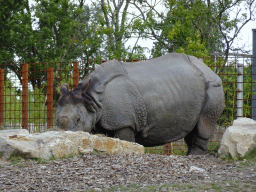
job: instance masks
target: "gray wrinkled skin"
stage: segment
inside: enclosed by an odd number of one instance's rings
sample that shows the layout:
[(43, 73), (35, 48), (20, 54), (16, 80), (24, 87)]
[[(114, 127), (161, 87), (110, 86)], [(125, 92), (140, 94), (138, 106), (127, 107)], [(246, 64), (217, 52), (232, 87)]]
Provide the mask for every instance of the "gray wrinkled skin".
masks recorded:
[(56, 116), (57, 126), (65, 130), (84, 131), (95, 133), (103, 133), (109, 136), (116, 137), (125, 140), (139, 143), (145, 146), (154, 146), (161, 145), (184, 138), (188, 148), (188, 154), (199, 155), (207, 153), (208, 142), (214, 132), (216, 123), (224, 108), (224, 97), (221, 79), (201, 61), (194, 57), (176, 53), (172, 53), (152, 60), (133, 63), (125, 63), (114, 60), (106, 62), (100, 66), (80, 83), (74, 91), (69, 92), (66, 85), (61, 85), (61, 96), (56, 107)]

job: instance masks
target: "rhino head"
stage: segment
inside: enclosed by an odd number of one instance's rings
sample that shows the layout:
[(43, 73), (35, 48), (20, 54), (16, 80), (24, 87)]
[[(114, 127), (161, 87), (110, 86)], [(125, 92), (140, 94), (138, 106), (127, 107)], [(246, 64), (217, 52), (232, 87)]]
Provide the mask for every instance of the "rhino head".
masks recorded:
[(99, 107), (95, 102), (93, 96), (90, 91), (90, 81), (86, 84), (82, 84), (80, 83), (76, 89), (72, 91), (68, 91), (68, 86), (65, 84), (60, 87), (61, 96), (57, 103), (55, 111), (56, 121), (58, 128), (65, 130), (78, 131), (82, 131), (91, 132), (95, 125), (96, 121), (96, 114)]

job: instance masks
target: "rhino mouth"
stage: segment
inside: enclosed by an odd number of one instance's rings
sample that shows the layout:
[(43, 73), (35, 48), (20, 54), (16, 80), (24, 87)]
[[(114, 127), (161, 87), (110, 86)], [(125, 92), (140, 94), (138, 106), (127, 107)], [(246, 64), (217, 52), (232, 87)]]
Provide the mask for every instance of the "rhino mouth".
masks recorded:
[(67, 116), (62, 116), (60, 119), (59, 121), (58, 119), (57, 126), (65, 131), (72, 130), (74, 130), (76, 126)]

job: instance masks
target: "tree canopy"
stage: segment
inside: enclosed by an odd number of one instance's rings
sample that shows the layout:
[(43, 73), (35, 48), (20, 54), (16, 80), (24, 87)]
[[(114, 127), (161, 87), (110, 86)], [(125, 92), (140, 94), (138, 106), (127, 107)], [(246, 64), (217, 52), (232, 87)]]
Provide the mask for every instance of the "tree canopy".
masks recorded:
[[(89, 64), (89, 61), (93, 59), (100, 59), (104, 60), (111, 59), (125, 59), (144, 58), (147, 47), (138, 44), (139, 39), (140, 41), (154, 40), (154, 44), (152, 50), (150, 50), (150, 57), (154, 57), (162, 55), (168, 52), (180, 52), (202, 57), (214, 52), (223, 52), (228, 55), (237, 36), (246, 23), (255, 18), (255, 0), (219, 0), (215, 1), (211, 0), (155, 0), (151, 1), (143, 0), (95, 0), (91, 1), (81, 0), (37, 0), (33, 1), (25, 0), (10, 0), (8, 1), (0, 0), (1, 4), (0, 11), (1, 18), (0, 23), (0, 39), (1, 43), (0, 52), (0, 63), (13, 63), (12, 70), (16, 69), (15, 60), (19, 62), (37, 62), (83, 60)], [(135, 41), (134, 45), (129, 47), (125, 44), (133, 38)]]

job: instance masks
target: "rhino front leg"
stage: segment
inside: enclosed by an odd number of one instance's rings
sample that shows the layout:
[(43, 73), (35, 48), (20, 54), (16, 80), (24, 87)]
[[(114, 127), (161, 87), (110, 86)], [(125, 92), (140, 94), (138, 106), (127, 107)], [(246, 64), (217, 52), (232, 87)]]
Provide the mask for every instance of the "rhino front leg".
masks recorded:
[(135, 137), (134, 132), (131, 128), (127, 127), (128, 128), (122, 128), (118, 130), (117, 129), (114, 133), (116, 138), (120, 138), (118, 139), (123, 140), (131, 142), (135, 142)]

